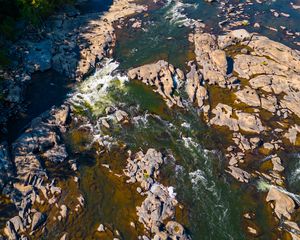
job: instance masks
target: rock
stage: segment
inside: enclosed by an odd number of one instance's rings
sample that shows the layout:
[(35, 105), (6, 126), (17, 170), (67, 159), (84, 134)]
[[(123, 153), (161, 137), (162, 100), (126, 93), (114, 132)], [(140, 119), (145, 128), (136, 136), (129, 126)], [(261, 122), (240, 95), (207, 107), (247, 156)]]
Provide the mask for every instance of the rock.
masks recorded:
[(124, 169), (124, 174), (130, 178), (131, 179), (126, 182), (140, 182), (142, 188), (146, 189), (144, 190), (149, 190), (152, 184), (154, 183), (153, 178), (155, 179), (157, 176), (159, 167), (163, 162), (162, 154), (154, 149), (149, 148), (145, 156), (141, 151), (136, 154), (134, 159), (128, 158), (127, 161), (127, 165), (125, 171)]
[(97, 229), (97, 231), (102, 232), (106, 231), (105, 230), (103, 223), (102, 225), (101, 223)]
[(277, 102), (277, 98), (274, 96), (269, 95), (265, 98), (261, 97), (261, 107), (266, 110), (273, 113), (276, 112), (276, 111), (278, 107)]
[(64, 125), (66, 124), (70, 114), (70, 106), (68, 105), (65, 105), (61, 106), (58, 110), (57, 108), (54, 112), (53, 110), (53, 115), (56, 120), (56, 124), (59, 125)]
[(290, 127), (286, 133), (284, 135), (285, 138), (289, 139), (289, 140), (292, 144), (296, 145), (298, 133), (300, 132), (300, 125), (299, 127), (296, 123), (294, 126)]
[(34, 213), (34, 214), (32, 218), (31, 231), (33, 231), (37, 229), (45, 222), (46, 218), (47, 217), (43, 214), (39, 212), (38, 212)]
[(284, 65), (280, 64), (265, 57), (255, 56), (249, 55), (239, 54), (234, 57), (234, 71), (242, 78), (249, 79), (257, 75), (279, 75), (283, 72), (288, 70), (288, 67)]
[(125, 111), (119, 110), (118, 109), (115, 113), (116, 120), (119, 122), (121, 122), (125, 120), (128, 116), (128, 115)]
[(66, 233), (64, 233), (60, 239), (61, 240), (67, 240), (68, 238), (68, 234)]
[(260, 28), (260, 24), (259, 23), (255, 23), (254, 26), (256, 28)]
[(6, 226), (4, 230), (4, 234), (8, 237), (9, 240), (16, 240), (18, 239), (18, 235), (15, 229), (13, 224), (9, 221), (7, 221)]
[(175, 236), (181, 240), (184, 235), (184, 229), (182, 225), (174, 221), (169, 221), (166, 225), (166, 229), (169, 234), (173, 236)]
[[(182, 107), (182, 103), (180, 97), (173, 94), (176, 89), (180, 86), (178, 81), (183, 76), (177, 77), (177, 70), (170, 64), (163, 60), (151, 64), (147, 64), (143, 66), (128, 70), (128, 75), (129, 79), (137, 79), (148, 85), (156, 87), (155, 91), (156, 91), (162, 96), (166, 99), (167, 103), (170, 107), (175, 104)], [(179, 71), (181, 75), (181, 71), (179, 70)]]
[(46, 216), (43, 214), (39, 212), (38, 212), (34, 213), (34, 214), (32, 218), (31, 231), (33, 231), (39, 228), (46, 220)]
[(66, 206), (67, 205), (61, 205), (60, 210), (61, 208), (60, 213), (60, 214), (62, 218), (66, 218), (67, 216), (68, 210)]
[(156, 181), (159, 172), (159, 168), (163, 161), (162, 154), (154, 149), (148, 149), (145, 155), (141, 151), (133, 155), (129, 151), (129, 157), (127, 160), (127, 165), (125, 170), (124, 168), (124, 174), (130, 178), (127, 182), (134, 183), (139, 182), (144, 190), (145, 191), (140, 193), (147, 196), (145, 200), (143, 201), (141, 206), (137, 207), (137, 214), (140, 222), (144, 225), (145, 229), (149, 231), (154, 235), (154, 239), (169, 239), (179, 239), (186, 240), (190, 238), (184, 233), (184, 227), (175, 221), (169, 221), (165, 227), (166, 231), (163, 229), (164, 223), (167, 219), (173, 219), (175, 216), (175, 207), (177, 204), (173, 187), (166, 187)]
[(50, 40), (45, 40), (37, 43), (31, 42), (26, 42), (27, 48), (29, 49), (27, 54), (25, 55), (24, 60), (25, 66), (28, 70), (30, 72), (41, 71), (45, 71), (51, 68), (52, 50), (52, 41)]
[(258, 133), (259, 133), (265, 129), (262, 125), (261, 121), (260, 120), (257, 116), (253, 114), (240, 112), (236, 112), (236, 113), (238, 120), (238, 124), (241, 129), (242, 130), (247, 132)]
[(215, 118), (214, 116), (210, 121), (210, 124), (213, 124), (221, 126), (225, 126), (229, 127), (230, 130), (234, 131), (238, 131), (239, 127), (238, 128), (238, 123), (237, 119), (234, 119), (233, 116), (233, 111), (232, 107), (229, 106), (224, 104), (219, 103), (212, 111), (213, 114), (215, 114)]
[(285, 227), (286, 227), (290, 228), (288, 232), (291, 234), (292, 240), (300, 240), (300, 236), (299, 235), (300, 229), (298, 225), (297, 224), (297, 223), (290, 221), (286, 221), (288, 220), (284, 221), (284, 223)]
[(189, 99), (191, 102), (195, 102), (196, 101), (198, 106), (201, 107), (202, 107), (204, 103), (203, 101), (208, 98), (208, 96), (207, 91), (205, 87), (201, 86), (201, 75), (197, 72), (195, 64), (191, 66), (191, 71), (187, 74), (186, 79), (185, 91), (187, 92)]
[(102, 118), (101, 123), (104, 127), (109, 129), (110, 127), (109, 123), (104, 119), (103, 120)]
[(8, 146), (6, 142), (0, 144), (0, 192), (2, 189), (12, 176), (13, 174), (12, 169), (12, 165), (8, 149)]
[(201, 66), (200, 70), (203, 76), (204, 80), (207, 80), (211, 84), (217, 84), (222, 87), (225, 87), (226, 83), (227, 61), (225, 52), (218, 47), (216, 37), (210, 34), (206, 33), (196, 33), (193, 39), (195, 46), (195, 51), (197, 62)]
[(8, 94), (6, 98), (7, 101), (14, 103), (20, 103), (22, 99), (22, 88), (18, 86), (13, 86), (9, 88), (9, 90)]
[(287, 195), (277, 189), (276, 187), (272, 186), (269, 191), (266, 200), (267, 202), (274, 201), (275, 205), (275, 213), (280, 220), (282, 216), (290, 220), (291, 219), (291, 215), (295, 210), (295, 206), (296, 208), (294, 201)]
[(261, 105), (260, 99), (256, 91), (252, 89), (251, 88), (246, 86), (244, 89), (237, 92), (235, 92), (236, 97), (242, 102), (250, 106), (257, 107)]
[(284, 167), (282, 166), (281, 159), (277, 156), (276, 155), (271, 158), (271, 159), (273, 166), (273, 170), (279, 172), (280, 172), (284, 171)]
[(243, 170), (237, 167), (231, 166), (229, 166), (230, 171), (226, 171), (239, 181), (241, 182), (245, 182), (248, 183), (251, 176), (250, 174)]
[(248, 233), (252, 234), (250, 235), (255, 235), (255, 237), (258, 233), (258, 232), (255, 228), (248, 226), (247, 229)]
[(21, 216), (16, 216), (14, 217), (9, 220), (13, 225), (16, 232), (20, 232), (18, 231), (23, 232), (24, 230), (24, 226), (21, 218), (19, 217)]
[(226, 35), (220, 36), (218, 38), (218, 44), (221, 49), (223, 49), (229, 46), (234, 45), (240, 43), (244, 41), (247, 41), (251, 39), (252, 35), (248, 33), (245, 29), (238, 29), (230, 32)]

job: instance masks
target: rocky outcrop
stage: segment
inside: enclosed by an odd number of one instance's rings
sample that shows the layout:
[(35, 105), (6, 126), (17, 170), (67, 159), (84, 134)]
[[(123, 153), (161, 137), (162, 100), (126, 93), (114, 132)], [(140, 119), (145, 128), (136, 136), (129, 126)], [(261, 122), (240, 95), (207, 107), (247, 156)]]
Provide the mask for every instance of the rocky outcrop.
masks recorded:
[(109, 48), (115, 45), (115, 32), (113, 24), (117, 21), (125, 17), (129, 16), (133, 14), (139, 13), (147, 10), (147, 6), (137, 4), (130, 0), (117, 0), (119, 1), (114, 1), (108, 12), (103, 15), (99, 21), (99, 19), (89, 22), (88, 26), (82, 26), (80, 29), (80, 33), (78, 40), (79, 41), (80, 55), (81, 57), (76, 70), (76, 78), (79, 79), (81, 78), (93, 68), (94, 68), (96, 63), (106, 56), (111, 53)]
[(68, 156), (64, 145), (61, 141), (60, 124), (65, 125), (68, 113), (68, 106), (66, 106), (60, 111), (53, 110), (52, 113), (46, 113), (33, 120), (29, 129), (16, 140), (13, 145), (13, 149), (12, 153), (14, 158), (14, 162), (16, 169), (18, 179), (25, 184), (33, 184), (40, 181), (47, 176), (44, 168), (43, 170), (44, 161), (61, 162), (65, 160)]
[(128, 77), (133, 80), (136, 79), (140, 80), (144, 83), (148, 85), (156, 87), (156, 91), (166, 99), (169, 106), (176, 105), (181, 107), (183, 106), (181, 100), (179, 96), (174, 95), (174, 93), (181, 84), (180, 81), (184, 81), (184, 75), (179, 69), (175, 69), (174, 66), (165, 61), (161, 60), (156, 63), (150, 64), (128, 70)]
[[(12, 164), (15, 169), (14, 177), (11, 181), (11, 185), (6, 184), (3, 191), (9, 196), (16, 206), (18, 211), (18, 215), (8, 220), (4, 232), (9, 239), (26, 239), (26, 235), (40, 230), (48, 218), (46, 213), (36, 210), (35, 207), (42, 205), (44, 210), (47, 205), (58, 205), (58, 200), (62, 192), (60, 187), (55, 186), (55, 178), (48, 176), (47, 163), (56, 164), (66, 161), (68, 158), (66, 148), (62, 140), (62, 134), (66, 129), (69, 117), (69, 105), (64, 105), (59, 108), (54, 108), (33, 120), (27, 130), (12, 144)], [(66, 205), (62, 205), (60, 214), (65, 217), (67, 213)], [(2, 164), (7, 169), (6, 174), (10, 174), (9, 165)], [(1, 173), (0, 178), (2, 184), (6, 178)], [(4, 157), (9, 157), (3, 147), (2, 152)], [(3, 158), (1, 163), (5, 161)]]
[(137, 207), (137, 213), (139, 220), (144, 226), (146, 230), (153, 234), (153, 239), (190, 239), (186, 233), (184, 227), (179, 223), (171, 219), (175, 219), (175, 208), (178, 203), (175, 197), (176, 195), (174, 192), (172, 187), (166, 187), (157, 181), (160, 166), (164, 163), (164, 158), (162, 154), (154, 149), (149, 148), (145, 154), (141, 151), (133, 155), (129, 151), (129, 157), (127, 160), (127, 165), (125, 170), (124, 168), (124, 174), (129, 178), (128, 183), (132, 183), (139, 182), (142, 189), (138, 190), (142, 195), (146, 195), (146, 199), (143, 201), (141, 206)]
[(186, 77), (185, 90), (188, 95), (190, 102), (197, 102), (195, 103), (199, 106), (197, 107), (202, 107), (204, 104), (204, 99), (205, 101), (208, 97), (208, 93), (206, 89), (203, 85), (202, 78), (202, 76), (200, 72), (196, 70), (198, 68), (197, 67), (194, 63), (193, 65), (192, 63), (190, 72), (187, 73)]
[(225, 51), (221, 50), (218, 46), (216, 37), (210, 34), (206, 33), (196, 33), (193, 37), (195, 48), (196, 59), (198, 63), (201, 67), (201, 72), (205, 81), (208, 81), (209, 84), (217, 84), (221, 86), (225, 87), (226, 83), (227, 63), (226, 55)]
[(36, 71), (42, 71), (42, 72), (51, 68), (52, 66), (51, 62), (52, 58), (52, 41), (48, 39), (47, 39), (40, 42), (25, 42), (25, 47), (26, 45), (28, 50), (29, 51), (25, 52), (24, 61), (25, 67), (29, 73), (32, 73)]
[(274, 210), (278, 218), (281, 219), (282, 216), (290, 220), (291, 219), (291, 215), (295, 210), (296, 205), (295, 204), (293, 200), (288, 196), (280, 191), (274, 187), (271, 187), (268, 193), (266, 200), (267, 202), (271, 201), (275, 201), (274, 202), (275, 207)]
[(264, 128), (259, 118), (254, 114), (246, 113), (239, 111), (234, 111), (230, 106), (223, 104), (219, 103), (212, 111), (212, 112), (215, 116), (210, 120), (210, 124), (229, 127), (230, 130), (234, 131), (238, 131), (239, 129), (246, 132), (259, 133), (264, 130)]

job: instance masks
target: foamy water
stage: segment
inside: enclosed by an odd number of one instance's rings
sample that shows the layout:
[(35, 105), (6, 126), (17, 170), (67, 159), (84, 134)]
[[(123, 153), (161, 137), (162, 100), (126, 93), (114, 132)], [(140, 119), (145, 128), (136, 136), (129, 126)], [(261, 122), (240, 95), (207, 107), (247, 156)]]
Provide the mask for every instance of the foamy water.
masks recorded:
[(187, 8), (192, 8), (197, 9), (198, 5), (199, 4), (193, 3), (195, 4), (184, 3), (178, 0), (170, 0), (167, 6), (170, 6), (170, 9), (166, 12), (165, 17), (166, 19), (170, 19), (170, 21), (172, 24), (179, 25), (183, 25), (188, 27), (193, 25), (195, 20), (188, 17), (184, 12)]
[(119, 73), (114, 73), (117, 69), (119, 67), (119, 63), (114, 61), (111, 59), (107, 59), (102, 63), (104, 63), (102, 68), (98, 70), (91, 76), (79, 85), (75, 93), (71, 96), (70, 101), (75, 107), (78, 107), (84, 110), (89, 110), (93, 115), (97, 116), (102, 113), (103, 109), (110, 104), (111, 104), (111, 100), (107, 96), (108, 91), (112, 84), (117, 81), (121, 88), (124, 84), (124, 83), (128, 81), (128, 77)]

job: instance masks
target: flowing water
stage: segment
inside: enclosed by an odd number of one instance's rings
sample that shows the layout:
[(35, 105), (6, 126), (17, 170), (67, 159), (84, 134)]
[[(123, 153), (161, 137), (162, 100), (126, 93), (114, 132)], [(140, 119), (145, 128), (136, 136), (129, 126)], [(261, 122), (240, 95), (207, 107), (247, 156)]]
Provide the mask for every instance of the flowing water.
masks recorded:
[[(162, 98), (140, 82), (128, 81), (118, 70), (119, 64), (111, 60), (107, 60), (103, 67), (79, 86), (76, 92), (70, 96), (70, 100), (78, 113), (88, 117), (89, 121), (88, 125), (92, 130), (92, 136), (81, 131), (79, 126), (73, 128), (68, 138), (72, 152), (77, 152), (74, 156), (80, 163), (80, 188), (86, 200), (86, 207), (80, 215), (68, 225), (56, 226), (47, 239), (63, 231), (71, 233), (70, 237), (83, 239), (97, 239), (100, 235), (96, 230), (100, 223), (110, 227), (111, 231), (118, 229), (124, 239), (135, 239), (138, 233), (142, 233), (142, 226), (135, 222), (138, 227), (135, 233), (128, 223), (136, 219), (135, 206), (141, 205), (142, 199), (136, 192), (135, 187), (125, 184), (125, 179), (114, 176), (103, 164), (108, 164), (113, 173), (121, 174), (126, 162), (127, 150), (135, 151), (156, 148), (165, 154), (175, 156), (162, 168), (161, 179), (166, 185), (174, 186), (178, 200), (186, 206), (183, 211), (177, 211), (176, 216), (187, 228), (193, 239), (245, 239), (242, 221), (244, 212), (258, 208), (250, 196), (245, 197), (247, 189), (243, 190), (244, 197), (242, 197), (241, 189), (233, 188), (228, 182), (223, 170), (223, 158), (221, 153), (216, 150), (221, 146), (222, 139), (213, 132), (201, 122), (198, 115), (191, 106), (190, 110), (175, 109), (171, 110), (167, 107)], [(127, 111), (132, 122), (124, 126), (114, 123), (109, 130), (103, 130), (98, 123), (106, 106), (116, 105)], [(99, 153), (100, 149), (91, 147), (92, 142), (96, 143), (100, 135), (107, 135), (106, 141), (112, 143), (110, 153)], [(269, 226), (265, 223), (266, 232), (263, 239), (270, 239), (271, 234)]]
[[(208, 4), (201, 0), (171, 1), (164, 7), (152, 10), (147, 14), (139, 14), (135, 17), (143, 20), (142, 29), (133, 29), (129, 26), (117, 32), (117, 44), (114, 57), (119, 63), (107, 59), (101, 69), (79, 86), (76, 93), (70, 96), (71, 101), (77, 112), (87, 117), (90, 121), (88, 125), (94, 136), (87, 136), (76, 127), (69, 136), (70, 148), (80, 153), (76, 155), (80, 163), (80, 188), (86, 200), (86, 208), (71, 224), (56, 228), (54, 232), (68, 231), (74, 239), (96, 239), (102, 236), (95, 230), (100, 223), (108, 225), (112, 235), (117, 228), (124, 239), (135, 239), (143, 230), (137, 221), (137, 231), (132, 231), (128, 222), (135, 220), (135, 206), (141, 204), (142, 200), (133, 187), (126, 184), (123, 178), (119, 179), (102, 165), (107, 163), (114, 173), (121, 174), (126, 162), (127, 150), (135, 151), (155, 148), (167, 155), (171, 154), (175, 158), (163, 167), (161, 177), (164, 183), (175, 187), (177, 198), (185, 205), (185, 210), (176, 212), (176, 217), (183, 222), (193, 239), (249, 239), (245, 234), (243, 215), (247, 210), (257, 212), (257, 221), (261, 228), (262, 234), (256, 239), (272, 239), (275, 226), (270, 222), (268, 209), (264, 203), (264, 195), (254, 190), (262, 184), (251, 185), (242, 189), (238, 188), (228, 180), (223, 168), (223, 155), (216, 149), (221, 149), (223, 138), (204, 125), (192, 107), (188, 110), (176, 109), (170, 110), (161, 98), (145, 85), (135, 81), (128, 82), (127, 78), (122, 75), (121, 71), (158, 60), (163, 59), (185, 70), (187, 62), (193, 57), (192, 48), (188, 41), (188, 34), (195, 19), (202, 19), (209, 29), (217, 33), (221, 32), (217, 22), (223, 20), (216, 17), (220, 12), (219, 3)], [(254, 14), (258, 5), (246, 6), (249, 22), (260, 21), (273, 27), (278, 26), (279, 20), (270, 22), (267, 14), (263, 14), (271, 7), (291, 14), (293, 20), (284, 23), (295, 32), (299, 30), (293, 21), (299, 17), (289, 6), (282, 9), (282, 2), (271, 1), (259, 8), (260, 14)], [(117, 105), (128, 112), (132, 122), (122, 127), (116, 123), (107, 131), (99, 127), (98, 120), (103, 114), (106, 106)], [(112, 147), (109, 154), (99, 153), (99, 149), (90, 148), (91, 144), (96, 142), (100, 135), (106, 135)], [(260, 31), (274, 39), (292, 44), (290, 40), (280, 33), (275, 33), (263, 27)], [(297, 201), (298, 195), (286, 192)], [(245, 28), (254, 29), (250, 25)], [(286, 191), (280, 187), (279, 191)]]
[[(178, 199), (185, 207), (183, 211), (177, 211), (176, 216), (186, 227), (193, 239), (230, 239), (241, 240), (250, 238), (245, 236), (243, 213), (254, 210), (263, 233), (255, 239), (273, 239), (274, 227), (268, 218), (268, 211), (264, 203), (262, 194), (256, 191), (249, 192), (257, 187), (257, 183), (243, 188), (236, 187), (224, 172), (222, 152), (217, 150), (222, 148), (223, 136), (216, 133), (202, 122), (193, 108), (185, 110), (175, 108), (171, 110), (165, 104), (162, 98), (140, 82), (130, 81), (122, 74), (123, 70), (162, 59), (186, 71), (186, 64), (193, 56), (193, 49), (187, 38), (195, 19), (202, 19), (206, 25), (206, 29), (218, 33), (222, 31), (217, 23), (223, 19), (219, 1), (209, 4), (201, 0), (170, 0), (165, 7), (150, 10), (148, 14), (139, 14), (134, 17), (143, 19), (142, 29), (131, 29), (130, 27), (117, 31), (117, 44), (114, 57), (119, 63), (109, 59), (103, 63), (103, 67), (76, 88), (75, 92), (69, 95), (70, 101), (78, 114), (83, 115), (88, 119), (88, 123), (84, 126), (74, 124), (66, 138), (71, 156), (77, 159), (80, 165), (80, 179), (79, 187), (85, 199), (85, 208), (77, 217), (71, 216), (68, 222), (53, 226), (51, 231), (45, 234), (45, 239), (56, 239), (62, 232), (67, 231), (72, 239), (112, 239), (115, 229), (119, 230), (123, 239), (134, 239), (143, 232), (143, 228), (136, 220), (135, 209), (143, 200), (136, 192), (135, 187), (125, 183), (125, 178), (113, 174), (121, 174), (126, 162), (127, 150), (136, 151), (154, 148), (175, 158), (162, 168), (161, 179), (166, 185), (174, 186)], [(253, 23), (258, 22), (271, 27), (278, 27), (282, 22), (283, 17), (270, 19), (270, 8), (290, 14), (284, 23), (289, 30), (299, 33), (299, 11), (292, 8), (290, 4), (283, 1), (265, 1), (269, 4), (260, 5), (254, 1), (253, 5), (246, 6), (247, 19), (251, 22), (247, 29), (261, 32), (273, 39), (297, 47), (291, 40), (299, 41), (296, 34), (294, 38), (285, 36), (281, 31), (275, 32), (266, 28), (254, 29)], [(127, 111), (133, 121), (123, 126), (116, 123), (107, 131), (99, 127), (99, 120), (104, 114), (105, 107), (115, 105)], [(296, 155), (295, 166), (290, 168), (288, 179), (291, 189), (289, 195), (299, 192), (299, 159)], [(103, 153), (97, 143), (100, 135), (106, 135), (106, 142), (111, 145), (110, 153)], [(110, 228), (111, 235), (103, 236), (96, 230), (101, 222)], [(128, 222), (135, 221), (138, 231), (133, 231)], [(102, 164), (109, 164), (111, 172)], [(244, 1), (224, 1), (235, 3)], [(258, 184), (265, 187), (270, 188), (265, 184)], [(293, 199), (298, 200), (296, 193)], [(69, 191), (72, 192), (71, 184)]]

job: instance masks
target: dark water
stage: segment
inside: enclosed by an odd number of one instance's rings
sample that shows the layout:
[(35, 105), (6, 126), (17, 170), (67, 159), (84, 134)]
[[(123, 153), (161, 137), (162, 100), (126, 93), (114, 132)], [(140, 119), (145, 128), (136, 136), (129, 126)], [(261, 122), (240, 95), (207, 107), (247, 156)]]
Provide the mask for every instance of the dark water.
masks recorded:
[[(74, 82), (69, 80), (63, 75), (52, 69), (44, 72), (37, 72), (32, 75), (32, 80), (26, 90), (24, 98), (24, 108), (22, 112), (18, 115), (9, 121), (7, 128), (8, 132), (5, 136), (1, 136), (1, 140), (7, 140), (8, 142), (12, 142), (21, 134), (32, 119), (38, 116), (45, 111), (49, 110), (53, 106), (60, 106), (64, 101), (74, 85)], [(79, 10), (81, 14), (97, 13), (101, 13), (108, 10), (113, 1), (111, 0), (87, 0), (89, 1), (84, 1), (76, 6)]]
[(79, 11), (83, 14), (92, 13), (100, 13), (108, 10), (110, 5), (112, 4), (113, 0), (86, 0), (82, 2), (84, 3), (79, 4), (78, 7)]
[(72, 83), (66, 79), (66, 77), (53, 70), (49, 70), (45, 72), (38, 72), (32, 75), (32, 79), (26, 90), (24, 98), (25, 98), (25, 111), (21, 113), (15, 118), (10, 120), (7, 127), (8, 133), (7, 140), (10, 142), (14, 141), (23, 131), (26, 126), (30, 123), (32, 119), (38, 116), (42, 113), (48, 110), (53, 106), (60, 106), (66, 98), (66, 94), (71, 90)]

